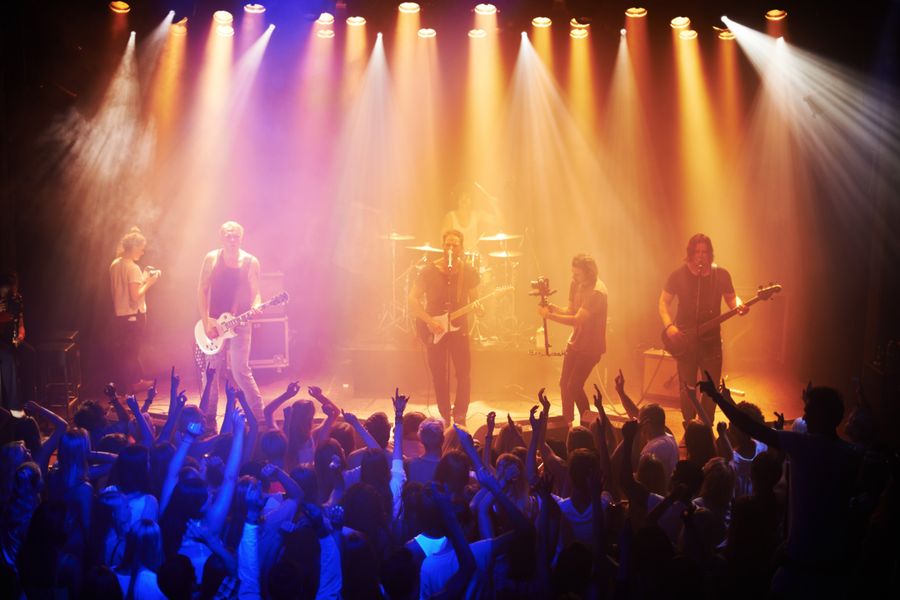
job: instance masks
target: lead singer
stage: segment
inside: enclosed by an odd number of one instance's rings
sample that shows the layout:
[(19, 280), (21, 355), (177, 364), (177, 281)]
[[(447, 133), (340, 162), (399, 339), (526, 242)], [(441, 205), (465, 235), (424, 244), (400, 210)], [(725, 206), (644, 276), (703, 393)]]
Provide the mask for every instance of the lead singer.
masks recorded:
[(589, 409), (589, 402), (584, 390), (586, 380), (606, 349), (606, 332), (608, 301), (606, 285), (598, 279), (598, 270), (595, 260), (587, 254), (578, 254), (572, 260), (571, 266), (572, 274), (567, 307), (563, 308), (553, 304), (538, 307), (539, 314), (543, 318), (574, 327), (566, 348), (560, 381), (563, 415), (569, 423), (574, 420), (574, 406), (578, 406), (580, 415)]
[[(471, 390), (471, 357), (470, 353), (467, 316), (463, 315), (450, 323), (450, 330), (437, 317), (475, 301), (480, 277), (477, 271), (464, 262), (463, 234), (456, 230), (447, 230), (442, 237), (443, 256), (425, 266), (414, 283), (408, 299), (410, 309), (420, 322), (419, 330), (427, 349), (429, 367), (432, 375), (437, 405), (446, 425), (450, 424), (451, 414), (455, 423), (465, 425)], [(456, 401), (451, 410), (450, 395), (449, 364), (452, 360), (457, 380)], [(433, 340), (434, 336), (445, 334), (436, 344)]]

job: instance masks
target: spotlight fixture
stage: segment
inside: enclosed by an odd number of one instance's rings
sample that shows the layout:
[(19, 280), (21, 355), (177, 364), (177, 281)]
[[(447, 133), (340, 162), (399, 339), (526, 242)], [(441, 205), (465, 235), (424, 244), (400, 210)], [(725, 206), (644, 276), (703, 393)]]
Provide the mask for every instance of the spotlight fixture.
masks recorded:
[(322, 25), (331, 25), (334, 23), (335, 19), (331, 13), (325, 12), (321, 13), (316, 21), (317, 24)]
[(436, 30), (429, 28), (422, 28), (418, 30), (417, 34), (419, 38), (427, 39), (436, 37)]
[(335, 37), (335, 32), (331, 29), (322, 29), (316, 32), (317, 37), (323, 39), (330, 39)]
[(686, 29), (679, 32), (679, 38), (683, 40), (688, 40), (697, 39), (698, 35), (697, 31), (690, 29)]
[(620, 29), (620, 34), (622, 37), (626, 37), (627, 33), (627, 31), (625, 28), (621, 28), (623, 29)]
[(223, 37), (233, 37), (235, 32), (233, 27), (230, 25), (218, 25), (216, 28), (216, 34)]
[(589, 34), (587, 29), (571, 29), (569, 35), (574, 39), (583, 39), (587, 38)]
[(713, 26), (713, 30), (717, 32), (717, 35), (720, 40), (734, 40), (735, 36), (731, 30), (727, 28), (723, 28), (715, 26)]
[(552, 24), (551, 18), (545, 17), (534, 17), (531, 22), (533, 27), (538, 28), (549, 28)]
[(366, 19), (361, 16), (351, 16), (346, 19), (346, 24), (349, 26), (362, 26), (366, 24)]
[(252, 14), (261, 14), (265, 12), (266, 8), (262, 4), (254, 3), (249, 3), (244, 5), (244, 9), (245, 13)]
[(187, 28), (188, 18), (184, 16), (179, 22), (174, 23), (170, 26), (170, 30), (173, 35), (179, 36), (183, 36), (187, 34)]
[(125, 14), (130, 12), (130, 5), (126, 2), (120, 0), (116, 0), (109, 3), (109, 7), (112, 12), (119, 14)]
[(640, 7), (631, 7), (633, 8), (628, 8), (625, 12), (626, 17), (631, 18), (642, 18), (647, 16), (648, 12), (646, 8)]
[(483, 15), (492, 15), (497, 13), (497, 9), (495, 5), (486, 3), (482, 3), (475, 6), (474, 11), (476, 14)]
[(688, 17), (679, 16), (674, 18), (670, 21), (670, 25), (672, 29), (688, 29), (691, 23)]
[(214, 11), (213, 18), (215, 22), (221, 25), (230, 25), (233, 21), (233, 16), (230, 12), (223, 10)]
[(765, 18), (770, 21), (779, 21), (784, 20), (787, 16), (787, 11), (780, 9), (773, 9), (766, 12)]
[(414, 2), (401, 2), (398, 7), (399, 12), (407, 14), (415, 14), (420, 12), (420, 5)]
[(468, 34), (467, 34), (469, 38), (478, 39), (485, 38), (487, 34), (485, 30), (476, 28), (469, 30)]
[(569, 22), (571, 29), (588, 29), (590, 26), (590, 22), (573, 17)]

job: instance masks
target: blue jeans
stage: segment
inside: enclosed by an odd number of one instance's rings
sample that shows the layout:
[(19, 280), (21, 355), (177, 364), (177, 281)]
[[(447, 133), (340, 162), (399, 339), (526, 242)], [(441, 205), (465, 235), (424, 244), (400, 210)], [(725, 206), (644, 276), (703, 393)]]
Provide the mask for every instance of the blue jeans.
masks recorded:
[[(251, 343), (251, 325), (243, 325), (235, 329), (237, 336), (226, 341), (224, 348), (217, 354), (210, 358), (209, 364), (216, 369), (216, 377), (211, 383), (209, 397), (206, 403), (201, 403), (200, 410), (208, 417), (215, 417), (217, 413), (219, 381), (225, 377), (226, 368), (230, 367), (234, 381), (238, 388), (243, 391), (249, 405), (257, 419), (262, 419), (263, 415), (262, 397), (249, 364)], [(201, 386), (205, 388), (205, 371), (201, 375)]]

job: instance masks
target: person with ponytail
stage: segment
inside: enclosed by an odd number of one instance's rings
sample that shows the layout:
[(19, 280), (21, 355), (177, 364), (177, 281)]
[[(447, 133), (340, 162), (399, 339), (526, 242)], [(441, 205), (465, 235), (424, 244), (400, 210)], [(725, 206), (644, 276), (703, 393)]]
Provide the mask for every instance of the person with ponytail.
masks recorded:
[(147, 305), (146, 300), (146, 292), (160, 279), (161, 271), (147, 266), (142, 270), (136, 263), (144, 254), (147, 242), (139, 228), (133, 227), (120, 241), (116, 258), (109, 267), (111, 291), (115, 316), (114, 339), (114, 346), (120, 362), (120, 383), (133, 389), (144, 387), (143, 371), (140, 359), (141, 344), (146, 324)]
[(116, 570), (116, 574), (124, 596), (128, 600), (162, 600), (166, 597), (159, 589), (157, 578), (157, 573), (163, 561), (162, 540), (160, 529), (155, 521), (148, 519), (140, 519), (127, 534), (125, 552), (122, 562)]

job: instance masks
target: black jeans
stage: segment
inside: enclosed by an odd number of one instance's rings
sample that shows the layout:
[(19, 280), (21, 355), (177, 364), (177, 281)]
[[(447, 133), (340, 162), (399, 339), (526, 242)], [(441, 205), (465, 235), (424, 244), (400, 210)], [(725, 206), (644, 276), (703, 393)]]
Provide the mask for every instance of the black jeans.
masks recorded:
[(464, 425), (470, 400), (471, 386), (471, 357), (468, 336), (461, 332), (448, 333), (438, 344), (427, 344), (428, 362), (432, 376), (438, 408), (443, 419), (449, 427), (451, 420), (451, 410), (448, 362), (452, 361), (457, 380), (456, 401), (452, 409), (452, 415), (455, 422)]
[(570, 348), (565, 352), (560, 380), (560, 385), (563, 415), (567, 421), (572, 422), (574, 418), (574, 407), (577, 406), (580, 414), (590, 409), (590, 404), (584, 389), (585, 382), (600, 359), (602, 355), (597, 356), (577, 351)]
[(117, 354), (116, 359), (118, 370), (116, 382), (130, 391), (130, 386), (140, 382), (143, 378), (143, 366), (140, 359), (140, 355), (146, 324), (146, 314), (139, 313), (134, 315), (116, 317), (115, 340), (113, 346)]
[[(721, 341), (720, 337), (709, 340), (699, 341), (694, 348), (690, 348), (681, 358), (677, 359), (681, 408), (683, 417), (685, 421), (691, 420), (698, 415), (691, 395), (696, 396), (696, 383), (705, 377), (704, 371), (709, 371), (714, 382), (718, 384), (721, 377), (723, 359)], [(714, 417), (716, 406), (714, 400), (703, 394), (699, 402), (710, 421), (714, 421)]]

